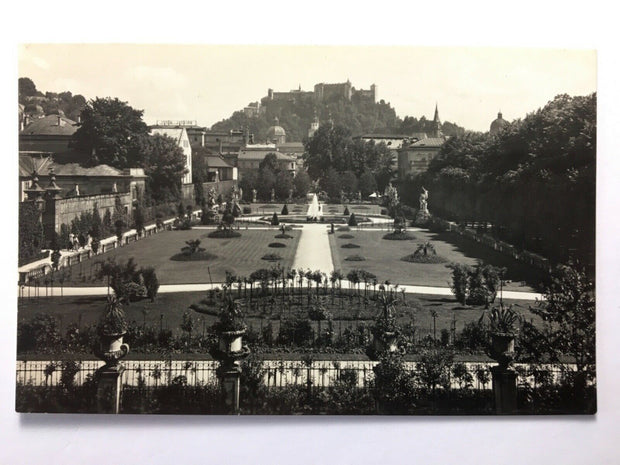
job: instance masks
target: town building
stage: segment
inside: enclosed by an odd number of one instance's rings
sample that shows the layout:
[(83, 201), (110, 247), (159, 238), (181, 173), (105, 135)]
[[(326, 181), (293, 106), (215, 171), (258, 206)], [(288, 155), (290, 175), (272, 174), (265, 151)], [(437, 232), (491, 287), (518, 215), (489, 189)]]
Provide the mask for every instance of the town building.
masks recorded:
[(491, 123), (490, 127), (490, 131), (489, 131), (491, 135), (496, 135), (511, 124), (508, 121), (504, 120), (501, 111), (498, 114), (497, 119), (496, 119)]
[(398, 151), (398, 177), (403, 179), (410, 175), (415, 175), (426, 171), (429, 167), (430, 163), (439, 153), (447, 138), (441, 133), (441, 124), (438, 111), (438, 106), (436, 105), (432, 126), (432, 132), (430, 137), (426, 137), (416, 140), (412, 137), (409, 141), (405, 141)]
[(274, 121), (274, 125), (269, 128), (267, 132), (267, 143), (282, 144), (286, 143), (286, 132), (283, 127), (280, 126), (278, 117), (275, 117)]
[(268, 154), (275, 154), (278, 166), (281, 171), (287, 171), (294, 175), (297, 173), (297, 157), (292, 155), (282, 153), (278, 151), (275, 144), (249, 144), (241, 149), (238, 154), (236, 161), (236, 165), (239, 171), (239, 178), (242, 179), (245, 174), (251, 171), (258, 171), (260, 164)]
[(181, 180), (182, 184), (192, 184), (192, 150), (186, 126), (194, 126), (196, 122), (159, 122), (158, 124), (150, 127), (150, 134), (167, 136), (173, 139), (182, 150), (185, 158), (185, 167), (186, 171)]
[(59, 153), (64, 153), (70, 150), (69, 145), (73, 135), (78, 130), (78, 123), (66, 117), (61, 109), (55, 112), (40, 118), (32, 119), (27, 115), (24, 116), (23, 122), (24, 126), (19, 135), (19, 151), (25, 151)]

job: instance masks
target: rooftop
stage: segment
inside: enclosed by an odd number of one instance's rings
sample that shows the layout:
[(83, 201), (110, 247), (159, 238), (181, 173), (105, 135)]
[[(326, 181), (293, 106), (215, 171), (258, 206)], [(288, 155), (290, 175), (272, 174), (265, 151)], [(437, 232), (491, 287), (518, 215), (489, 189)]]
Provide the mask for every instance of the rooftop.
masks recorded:
[(20, 135), (27, 136), (33, 135), (58, 136), (72, 136), (76, 131), (78, 127), (76, 122), (61, 115), (48, 115), (34, 120), (23, 129), (20, 133)]

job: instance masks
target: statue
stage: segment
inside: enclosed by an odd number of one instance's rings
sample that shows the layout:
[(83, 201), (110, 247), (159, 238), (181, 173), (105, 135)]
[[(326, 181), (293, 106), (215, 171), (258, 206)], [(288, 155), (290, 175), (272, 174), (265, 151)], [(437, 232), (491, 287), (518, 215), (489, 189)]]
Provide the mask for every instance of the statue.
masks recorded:
[(242, 201), (243, 199), (243, 191), (242, 187), (239, 186), (238, 188), (238, 192), (239, 200)]
[(256, 203), (257, 199), (257, 191), (254, 187), (254, 189), (252, 189), (252, 202), (255, 203)]
[(293, 196), (293, 189), (289, 189), (288, 197), (288, 201), (291, 202), (292, 202)]
[(339, 194), (340, 196), (340, 203), (343, 204), (345, 203), (345, 194), (343, 190), (341, 189)]
[(274, 202), (275, 200), (275, 189), (272, 188), (271, 191), (271, 202)]
[(422, 192), (420, 195), (419, 199), (420, 207), (420, 211), (424, 213), (428, 213), (428, 207), (427, 203), (428, 199), (428, 190), (426, 190), (423, 186), (422, 188)]

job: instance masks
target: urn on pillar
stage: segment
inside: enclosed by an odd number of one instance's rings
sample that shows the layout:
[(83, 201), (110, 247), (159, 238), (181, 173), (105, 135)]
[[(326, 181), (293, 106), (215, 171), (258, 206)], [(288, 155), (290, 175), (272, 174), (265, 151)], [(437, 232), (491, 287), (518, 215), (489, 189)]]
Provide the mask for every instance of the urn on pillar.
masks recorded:
[(517, 326), (520, 316), (509, 307), (505, 308), (502, 303), (498, 308), (493, 308), (489, 315), (489, 329), (491, 338), (488, 355), (498, 362), (497, 366), (491, 368), (496, 411), (499, 414), (509, 414), (516, 413), (517, 405), (516, 371), (511, 367), (515, 356), (514, 343)]
[(129, 353), (129, 346), (122, 342), (128, 328), (124, 313), (120, 303), (115, 296), (109, 296), (105, 312), (99, 322), (98, 329), (99, 340), (94, 352), (96, 356), (105, 362), (104, 366), (97, 370), (98, 385), (97, 390), (97, 404), (99, 413), (119, 413), (120, 407), (121, 385), (122, 374), (124, 370), (123, 366), (118, 362)]
[(211, 353), (214, 358), (220, 362), (220, 366), (217, 371), (221, 384), (227, 408), (230, 413), (237, 413), (239, 409), (239, 401), (241, 368), (239, 361), (247, 357), (251, 351), (243, 343), (243, 336), (246, 330), (246, 326), (243, 320), (243, 316), (238, 303), (234, 299), (228, 288), (224, 286), (223, 303), (219, 316), (219, 321), (212, 327), (218, 337), (218, 345), (212, 349)]
[(397, 300), (390, 291), (385, 289), (381, 284), (378, 300), (382, 310), (381, 315), (375, 320), (375, 324), (372, 328), (373, 338), (373, 343), (368, 351), (368, 355), (372, 358), (377, 358), (379, 355), (387, 352), (394, 353), (398, 351), (398, 340), (400, 333), (400, 329), (396, 322), (394, 315), (394, 306)]

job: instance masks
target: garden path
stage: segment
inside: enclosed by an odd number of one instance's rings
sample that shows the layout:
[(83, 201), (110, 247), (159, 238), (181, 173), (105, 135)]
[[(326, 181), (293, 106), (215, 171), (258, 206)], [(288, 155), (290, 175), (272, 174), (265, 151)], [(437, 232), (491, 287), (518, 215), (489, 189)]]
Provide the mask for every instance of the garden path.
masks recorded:
[(293, 263), (293, 268), (298, 269), (302, 269), (319, 270), (325, 273), (330, 273), (334, 270), (328, 235), (329, 226), (321, 222), (316, 224), (304, 224)]

